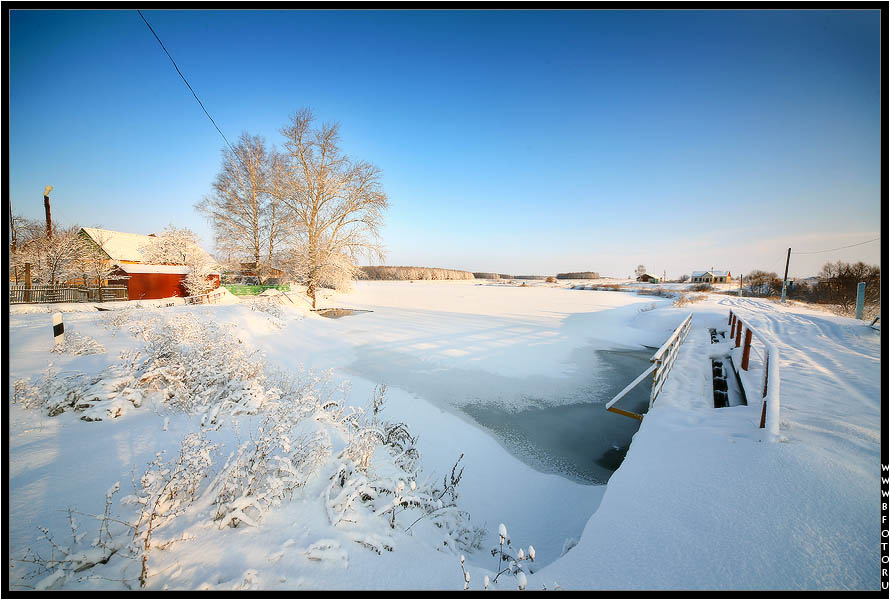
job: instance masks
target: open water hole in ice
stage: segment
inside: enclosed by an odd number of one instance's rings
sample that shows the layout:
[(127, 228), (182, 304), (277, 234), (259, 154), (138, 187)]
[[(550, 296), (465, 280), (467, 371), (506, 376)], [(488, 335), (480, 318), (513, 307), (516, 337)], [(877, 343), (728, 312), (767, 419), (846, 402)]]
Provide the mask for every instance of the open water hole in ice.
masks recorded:
[[(590, 375), (604, 380), (597, 392), (598, 397), (592, 397), (586, 402), (539, 408), (532, 408), (512, 413), (488, 406), (473, 404), (462, 406), (463, 411), (481, 425), (492, 432), (508, 451), (537, 470), (561, 475), (582, 483), (604, 484), (620, 464), (640, 423), (638, 420), (607, 411), (604, 405), (650, 365), (651, 351), (596, 350), (599, 366), (598, 373)], [(619, 408), (641, 414), (647, 410), (651, 385), (647, 379), (617, 403)]]

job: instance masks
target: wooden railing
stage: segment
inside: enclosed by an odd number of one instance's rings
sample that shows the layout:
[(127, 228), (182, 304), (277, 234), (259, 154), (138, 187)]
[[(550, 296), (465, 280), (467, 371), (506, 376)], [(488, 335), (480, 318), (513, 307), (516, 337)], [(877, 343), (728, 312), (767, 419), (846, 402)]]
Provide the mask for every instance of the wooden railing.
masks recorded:
[(126, 286), (105, 286), (101, 287), (85, 286), (51, 285), (33, 285), (29, 287), (24, 285), (14, 285), (9, 286), (9, 304), (42, 303), (83, 302), (128, 301), (128, 290)]
[[(780, 407), (780, 380), (778, 351), (774, 345), (730, 310), (729, 316), (730, 340), (734, 340), (734, 348), (731, 355), (733, 365), (739, 373), (747, 397), (753, 390), (761, 395), (763, 401), (759, 428), (766, 428), (774, 441), (779, 435)], [(763, 368), (762, 386), (752, 378), (750, 372), (752, 352), (756, 360)], [(755, 339), (760, 345), (752, 344)]]
[(193, 296), (187, 296), (183, 298), (186, 304), (216, 304), (220, 302), (222, 296), (226, 292), (221, 288), (217, 288), (217, 289), (207, 293)]
[(651, 409), (675, 361), (680, 346), (686, 338), (691, 325), (692, 314), (690, 313), (674, 331), (668, 339), (656, 352), (650, 359), (651, 366), (621, 391), (610, 401), (606, 405), (606, 409), (612, 412), (640, 420), (644, 417), (640, 414), (613, 407), (616, 403), (647, 377), (650, 373), (654, 373), (650, 395), (649, 408)]

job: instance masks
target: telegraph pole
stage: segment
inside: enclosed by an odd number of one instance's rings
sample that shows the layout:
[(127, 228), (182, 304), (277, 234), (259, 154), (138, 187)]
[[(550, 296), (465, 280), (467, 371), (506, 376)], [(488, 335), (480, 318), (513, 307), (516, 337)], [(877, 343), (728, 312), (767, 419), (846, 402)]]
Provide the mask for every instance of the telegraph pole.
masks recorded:
[(790, 259), (791, 249), (789, 246), (787, 253), (785, 269), (782, 289), (781, 300), (782, 303), (785, 303), (786, 297), (786, 290), (788, 278), (788, 271)]

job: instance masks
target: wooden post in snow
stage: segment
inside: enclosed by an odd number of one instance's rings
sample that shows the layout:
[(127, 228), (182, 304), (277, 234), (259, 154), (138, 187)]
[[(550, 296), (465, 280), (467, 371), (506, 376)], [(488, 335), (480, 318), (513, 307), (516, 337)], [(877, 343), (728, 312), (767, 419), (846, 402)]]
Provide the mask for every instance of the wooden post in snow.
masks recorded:
[(752, 338), (752, 331), (750, 328), (746, 330), (742, 358), (741, 368), (746, 371), (748, 370), (750, 354)]
[(64, 326), (61, 312), (57, 312), (52, 315), (53, 331), (55, 346), (57, 348), (64, 344)]
[(25, 263), (24, 275), (25, 279), (25, 285), (24, 300), (26, 303), (31, 301), (31, 289), (32, 285), (31, 270), (31, 263)]

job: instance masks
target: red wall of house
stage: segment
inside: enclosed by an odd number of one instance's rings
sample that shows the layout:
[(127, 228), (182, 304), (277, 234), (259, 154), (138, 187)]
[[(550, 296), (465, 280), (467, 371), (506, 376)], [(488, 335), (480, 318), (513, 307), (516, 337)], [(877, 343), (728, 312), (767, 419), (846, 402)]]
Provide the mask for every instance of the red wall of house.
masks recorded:
[(184, 275), (178, 274), (156, 273), (133, 273), (127, 281), (129, 300), (165, 298), (175, 296), (183, 297), (188, 294), (182, 284)]

